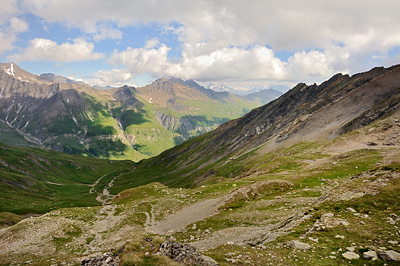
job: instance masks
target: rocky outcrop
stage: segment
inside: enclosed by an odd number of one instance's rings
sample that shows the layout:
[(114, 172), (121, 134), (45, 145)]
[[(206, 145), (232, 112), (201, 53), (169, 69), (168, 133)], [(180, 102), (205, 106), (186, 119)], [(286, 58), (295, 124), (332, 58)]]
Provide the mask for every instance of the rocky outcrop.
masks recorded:
[(159, 250), (156, 254), (159, 255), (166, 256), (181, 264), (185, 265), (214, 266), (218, 265), (215, 260), (209, 257), (200, 254), (194, 247), (187, 244), (183, 244), (176, 242), (168, 240), (167, 242), (161, 244)]
[(82, 260), (81, 266), (86, 266), (119, 266), (120, 264), (120, 260), (118, 254), (119, 253), (114, 254), (110, 252), (107, 252), (100, 256), (90, 258)]

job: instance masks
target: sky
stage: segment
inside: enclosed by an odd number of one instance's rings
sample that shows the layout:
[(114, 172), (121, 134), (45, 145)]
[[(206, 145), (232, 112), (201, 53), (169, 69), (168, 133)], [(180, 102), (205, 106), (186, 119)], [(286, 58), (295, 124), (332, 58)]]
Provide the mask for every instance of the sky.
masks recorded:
[(246, 89), (253, 88), (289, 88), (300, 82), (319, 83), (340, 72), (351, 74), (366, 71), (375, 66), (389, 66), (400, 63), (400, 1), (395, 0), (216, 0), (15, 0), (0, 0), (0, 62), (13, 62), (32, 73), (54, 73), (99, 86), (145, 85), (160, 77), (174, 77), (194, 80), (202, 84), (215, 83)]

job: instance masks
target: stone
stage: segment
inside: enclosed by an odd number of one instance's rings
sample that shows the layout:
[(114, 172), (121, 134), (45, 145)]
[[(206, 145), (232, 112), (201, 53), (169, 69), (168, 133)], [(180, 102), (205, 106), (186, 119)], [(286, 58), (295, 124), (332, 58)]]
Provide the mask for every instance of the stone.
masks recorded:
[(326, 213), (321, 216), (321, 218), (335, 217), (334, 216), (334, 214), (330, 212), (328, 213)]
[(315, 238), (309, 237), (310, 240), (316, 243), (318, 243), (318, 238)]
[(205, 255), (202, 255), (201, 257), (204, 261), (205, 262), (212, 265), (218, 265), (218, 263), (213, 259), (212, 258)]
[(355, 251), (355, 247), (346, 247), (346, 250), (350, 252), (354, 252)]
[(346, 208), (346, 210), (354, 213), (356, 212), (355, 209), (354, 209), (350, 207)]
[(394, 213), (390, 214), (390, 216), (396, 220), (400, 220), (399, 216)]
[(371, 259), (374, 260), (377, 258), (377, 253), (375, 251), (371, 250), (363, 253), (363, 258), (369, 260)]
[(400, 261), (400, 253), (397, 252), (392, 250), (387, 250), (389, 251), (384, 250), (380, 250), (379, 253), (379, 255), (383, 260), (388, 261)]
[(388, 243), (394, 245), (398, 244), (398, 241), (394, 241), (390, 240), (392, 241), (388, 241)]
[(168, 241), (161, 244), (159, 249), (156, 255), (166, 256), (179, 263), (186, 265), (195, 265), (214, 266), (218, 265), (214, 260), (206, 256), (202, 255), (196, 251), (195, 247), (190, 245), (172, 241), (168, 240)]
[(335, 238), (339, 239), (343, 239), (346, 237), (342, 235), (335, 235)]
[(312, 246), (308, 244), (295, 240), (293, 240), (289, 242), (289, 243), (292, 248), (303, 250), (308, 250), (312, 248)]
[(387, 217), (387, 219), (390, 224), (394, 225), (398, 222), (396, 221), (392, 218), (391, 217)]
[(345, 258), (349, 260), (358, 259), (361, 257), (357, 254), (353, 252), (352, 252), (349, 251), (344, 253), (341, 255)]

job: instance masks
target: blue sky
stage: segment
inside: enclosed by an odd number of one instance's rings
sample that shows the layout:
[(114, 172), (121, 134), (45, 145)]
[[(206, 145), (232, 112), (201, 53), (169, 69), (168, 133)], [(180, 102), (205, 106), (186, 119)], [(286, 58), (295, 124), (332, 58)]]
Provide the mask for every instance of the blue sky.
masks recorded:
[(142, 86), (159, 77), (178, 77), (184, 79), (193, 79), (203, 84), (219, 83), (244, 89), (255, 87), (290, 87), (299, 82), (318, 83), (338, 72), (350, 74), (367, 70), (375, 66), (388, 66), (400, 63), (400, 0), (339, 0), (335, 1), (317, 0), (253, 0), (249, 1), (233, 0), (208, 1), (202, 0), (139, 1), (127, 0), (68, 0), (3, 0), (0, 12), (0, 62), (12, 61), (29, 71), (38, 74), (49, 72), (84, 81), (94, 85), (120, 86), (124, 84)]

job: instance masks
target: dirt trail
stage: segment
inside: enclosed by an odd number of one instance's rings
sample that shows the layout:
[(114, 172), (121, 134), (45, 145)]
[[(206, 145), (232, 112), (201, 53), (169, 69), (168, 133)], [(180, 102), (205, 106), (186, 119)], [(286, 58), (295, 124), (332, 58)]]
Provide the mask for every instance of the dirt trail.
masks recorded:
[(221, 198), (211, 199), (196, 203), (192, 205), (185, 207), (179, 211), (171, 215), (151, 226), (148, 228), (153, 232), (159, 234), (171, 234), (174, 232), (184, 229), (188, 225), (205, 219), (217, 212), (219, 207), (223, 206), (225, 203), (225, 197)]
[(154, 206), (155, 205), (151, 204), (151, 209), (150, 213), (146, 212), (143, 213), (146, 215), (146, 220), (145, 224), (144, 224), (146, 228), (151, 228), (149, 227), (155, 226), (156, 222), (155, 221)]
[(89, 193), (94, 193), (96, 191), (95, 187), (99, 182), (100, 180), (104, 178), (107, 174), (106, 174), (102, 176), (91, 185), (90, 184), (91, 188), (89, 191)]

